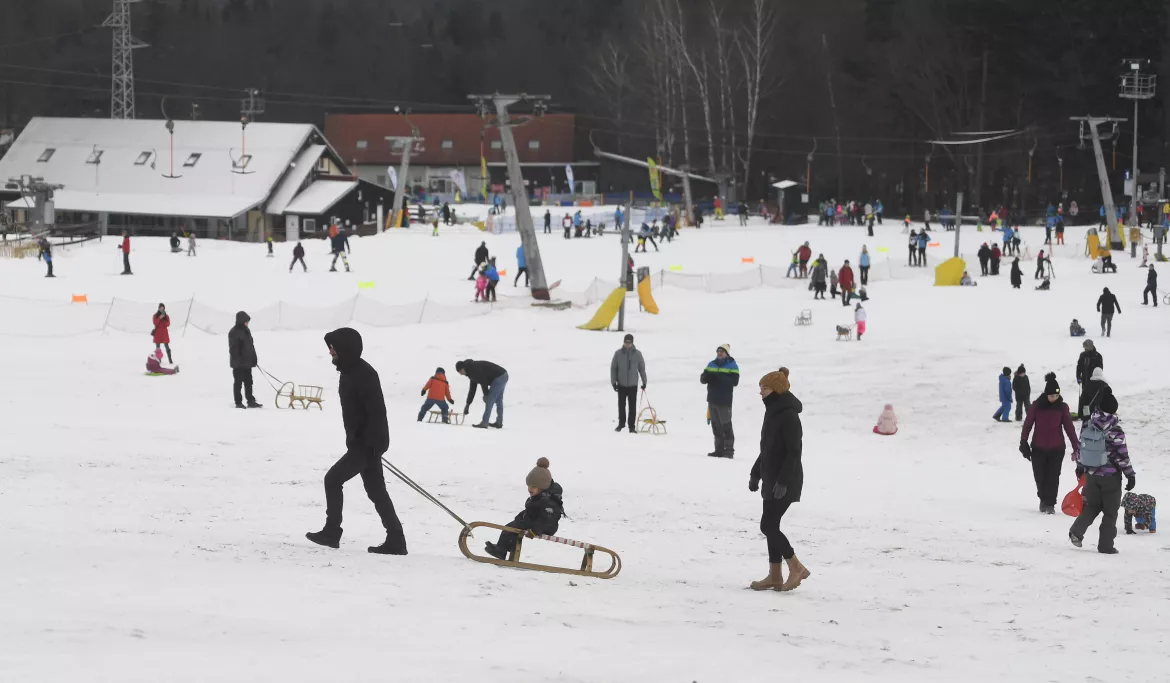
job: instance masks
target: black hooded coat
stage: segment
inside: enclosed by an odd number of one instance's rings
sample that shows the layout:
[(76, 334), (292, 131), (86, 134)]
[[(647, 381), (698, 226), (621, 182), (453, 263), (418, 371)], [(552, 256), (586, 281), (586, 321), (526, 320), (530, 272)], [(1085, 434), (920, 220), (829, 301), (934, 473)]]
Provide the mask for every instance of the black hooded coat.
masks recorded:
[(340, 373), (339, 387), (338, 391), (343, 415), (347, 450), (367, 452), (371, 457), (379, 457), (387, 451), (389, 446), (389, 435), (386, 409), (378, 373), (370, 364), (361, 358), (363, 347), (362, 338), (358, 332), (350, 328), (341, 328), (325, 335), (325, 343), (336, 352), (334, 363)]

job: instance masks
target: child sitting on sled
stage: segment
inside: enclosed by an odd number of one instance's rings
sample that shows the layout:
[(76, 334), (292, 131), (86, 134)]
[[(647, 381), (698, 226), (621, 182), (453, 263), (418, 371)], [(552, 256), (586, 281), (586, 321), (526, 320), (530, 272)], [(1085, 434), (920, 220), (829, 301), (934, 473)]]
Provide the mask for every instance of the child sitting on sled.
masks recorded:
[[(547, 458), (541, 457), (527, 476), (526, 483), (530, 495), (525, 504), (525, 509), (506, 525), (514, 529), (527, 530), (539, 535), (551, 535), (557, 532), (559, 520), (564, 513), (561, 486), (553, 481)], [(485, 547), (486, 552), (497, 559), (504, 560), (515, 546), (517, 535), (511, 532), (502, 532), (497, 543), (486, 542)]]
[(179, 373), (179, 368), (177, 365), (172, 369), (166, 368), (162, 366), (161, 361), (163, 357), (163, 352), (160, 348), (156, 348), (148, 357), (146, 364), (146, 368), (149, 373), (159, 375), (171, 375)]
[(873, 433), (881, 435), (893, 435), (898, 432), (897, 419), (891, 404), (886, 404), (880, 415), (877, 423), (873, 429)]
[(1080, 324), (1077, 319), (1073, 319), (1070, 325), (1070, 336), (1077, 337), (1084, 336), (1086, 332), (1084, 328)]
[(1124, 523), (1126, 534), (1135, 534), (1132, 523), (1136, 523), (1137, 530), (1147, 530), (1151, 533), (1156, 533), (1156, 499), (1150, 494), (1137, 494), (1131, 491), (1124, 494), (1121, 505), (1124, 509)]

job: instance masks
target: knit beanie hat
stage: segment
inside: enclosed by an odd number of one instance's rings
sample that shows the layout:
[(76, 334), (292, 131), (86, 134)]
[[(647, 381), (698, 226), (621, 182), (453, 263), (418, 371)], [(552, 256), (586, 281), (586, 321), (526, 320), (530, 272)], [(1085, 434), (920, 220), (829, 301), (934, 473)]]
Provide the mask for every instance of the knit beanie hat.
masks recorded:
[(770, 389), (776, 393), (784, 393), (790, 391), (790, 382), (786, 371), (775, 371), (767, 374), (759, 380), (759, 385)]
[(530, 471), (526, 478), (526, 486), (543, 490), (547, 490), (552, 484), (552, 476), (549, 467), (549, 460), (544, 457), (540, 457), (537, 462), (535, 467)]
[(436, 375), (443, 374), (445, 375), (445, 371), (443, 367), (438, 367), (435, 372)]
[(1023, 364), (1019, 365), (1019, 366), (1017, 370), (1017, 374), (1026, 374), (1026, 370), (1024, 365)]
[(730, 344), (725, 343), (721, 344), (717, 347), (717, 351), (721, 349), (730, 356)]
[(634, 338), (632, 334), (626, 334), (624, 337), (624, 342), (628, 342), (632, 344), (634, 342)]
[(1045, 385), (1044, 394), (1047, 395), (1060, 394), (1060, 388), (1058, 383), (1054, 377), (1047, 380)]
[(1002, 370), (1002, 374), (1005, 376), (1010, 376), (1011, 372), (1010, 367), (1005, 366)]
[(1099, 406), (1102, 411), (1111, 414), (1115, 414), (1119, 408), (1117, 399), (1116, 398), (1111, 391), (1107, 391), (1101, 400)]

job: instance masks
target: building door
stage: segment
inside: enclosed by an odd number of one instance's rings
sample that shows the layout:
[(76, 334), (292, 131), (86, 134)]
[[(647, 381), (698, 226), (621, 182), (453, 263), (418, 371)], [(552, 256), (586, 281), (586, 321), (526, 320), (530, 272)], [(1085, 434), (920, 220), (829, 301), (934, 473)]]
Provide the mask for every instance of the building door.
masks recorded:
[(300, 237), (300, 220), (299, 216), (293, 215), (285, 215), (285, 240), (291, 242), (299, 241)]

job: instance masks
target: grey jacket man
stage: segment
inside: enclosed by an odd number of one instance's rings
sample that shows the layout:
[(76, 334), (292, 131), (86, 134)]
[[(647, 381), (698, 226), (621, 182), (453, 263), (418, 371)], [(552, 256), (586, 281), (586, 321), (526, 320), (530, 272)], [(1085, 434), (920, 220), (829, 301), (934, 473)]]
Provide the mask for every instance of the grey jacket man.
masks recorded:
[(647, 379), (644, 360), (641, 352), (631, 345), (629, 348), (622, 348), (616, 351), (611, 362), (610, 374), (611, 384), (621, 387), (635, 387), (639, 385), (639, 377), (643, 386), (647, 383)]

